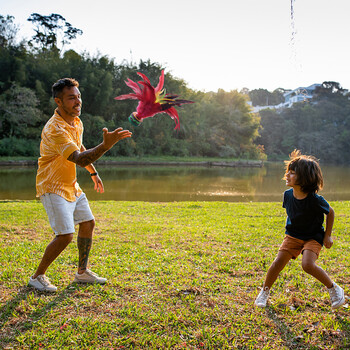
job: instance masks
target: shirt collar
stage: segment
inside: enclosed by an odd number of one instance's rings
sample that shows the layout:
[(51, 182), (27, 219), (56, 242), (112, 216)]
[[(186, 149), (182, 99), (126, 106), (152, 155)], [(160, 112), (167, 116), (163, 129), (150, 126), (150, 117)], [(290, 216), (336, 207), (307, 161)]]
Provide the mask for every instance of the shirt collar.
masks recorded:
[(71, 125), (66, 122), (58, 112), (58, 108), (56, 108), (54, 112), (54, 116), (57, 121), (62, 127), (75, 128), (78, 123), (79, 125), (80, 119), (79, 117), (75, 117), (74, 122), (73, 120), (74, 126)]

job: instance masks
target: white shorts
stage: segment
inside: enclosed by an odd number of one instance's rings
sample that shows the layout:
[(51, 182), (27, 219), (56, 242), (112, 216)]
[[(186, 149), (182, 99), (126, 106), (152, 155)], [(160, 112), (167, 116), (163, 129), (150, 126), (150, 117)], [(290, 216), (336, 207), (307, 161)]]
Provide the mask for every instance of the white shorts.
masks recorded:
[(70, 234), (75, 232), (75, 225), (84, 222), (94, 220), (94, 217), (89, 206), (85, 193), (82, 193), (74, 202), (70, 202), (58, 195), (53, 193), (46, 193), (40, 197), (42, 203), (47, 213), (51, 227), (56, 235)]

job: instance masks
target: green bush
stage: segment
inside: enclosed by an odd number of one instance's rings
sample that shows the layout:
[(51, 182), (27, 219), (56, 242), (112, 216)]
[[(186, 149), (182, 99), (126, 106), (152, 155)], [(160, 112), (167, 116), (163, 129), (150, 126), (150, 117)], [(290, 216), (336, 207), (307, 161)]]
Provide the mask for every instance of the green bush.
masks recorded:
[(0, 140), (0, 156), (39, 156), (40, 140), (30, 140), (20, 139), (13, 137), (8, 137)]

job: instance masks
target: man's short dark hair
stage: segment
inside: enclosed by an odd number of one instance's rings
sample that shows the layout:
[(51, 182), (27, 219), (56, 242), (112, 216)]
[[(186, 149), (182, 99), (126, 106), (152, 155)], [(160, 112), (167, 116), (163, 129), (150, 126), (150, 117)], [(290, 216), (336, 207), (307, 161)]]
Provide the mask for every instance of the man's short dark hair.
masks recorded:
[(79, 87), (79, 85), (78, 81), (72, 78), (62, 78), (64, 79), (60, 79), (53, 84), (52, 89), (52, 94), (53, 98), (56, 98), (57, 96), (59, 99), (62, 92), (65, 87)]

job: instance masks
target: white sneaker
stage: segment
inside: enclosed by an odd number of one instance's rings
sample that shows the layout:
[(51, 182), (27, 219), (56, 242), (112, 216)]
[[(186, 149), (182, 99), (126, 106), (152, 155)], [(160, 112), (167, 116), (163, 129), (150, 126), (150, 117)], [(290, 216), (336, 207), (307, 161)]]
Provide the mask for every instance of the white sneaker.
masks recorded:
[(269, 297), (269, 295), (270, 289), (267, 287), (263, 288), (262, 288), (258, 296), (255, 301), (255, 305), (262, 308), (266, 307), (267, 301)]
[(55, 292), (57, 289), (57, 287), (51, 284), (48, 278), (44, 275), (38, 275), (37, 278), (32, 278), (31, 276), (28, 285), (31, 286), (40, 291), (49, 292)]
[(328, 288), (328, 291), (330, 295), (332, 306), (332, 308), (337, 308), (341, 306), (345, 303), (344, 290), (339, 286), (335, 283), (333, 281), (333, 286), (332, 288)]
[(107, 279), (102, 277), (100, 277), (95, 273), (88, 269), (86, 269), (83, 274), (76, 273), (75, 276), (74, 282), (79, 283), (97, 283), (102, 284), (106, 283)]

